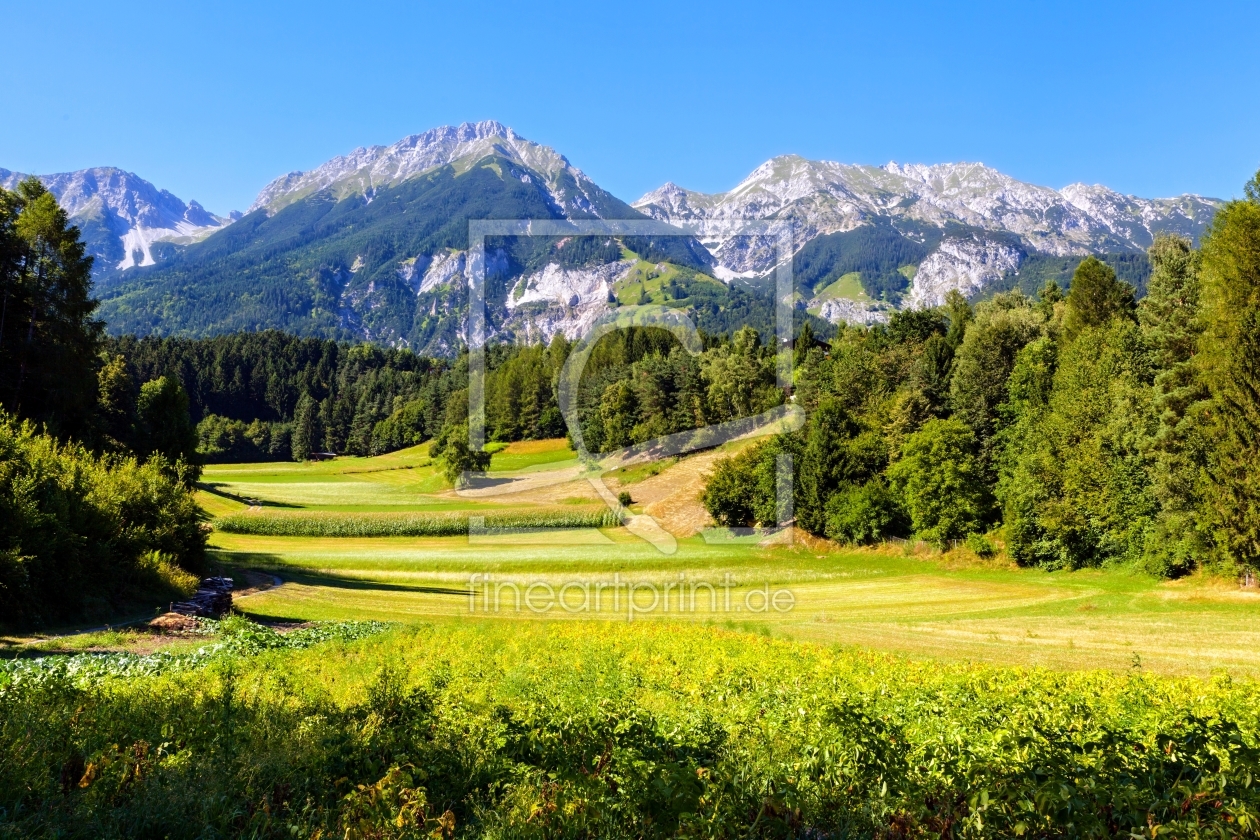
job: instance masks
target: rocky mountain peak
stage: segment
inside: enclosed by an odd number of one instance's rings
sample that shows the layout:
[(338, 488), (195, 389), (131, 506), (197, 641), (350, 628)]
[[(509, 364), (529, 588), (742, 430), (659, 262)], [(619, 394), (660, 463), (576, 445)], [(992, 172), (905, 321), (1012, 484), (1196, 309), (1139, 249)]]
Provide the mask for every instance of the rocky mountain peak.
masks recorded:
[(496, 154), (553, 179), (563, 171), (579, 182), (590, 181), (564, 157), (551, 148), (529, 141), (498, 121), (488, 120), (440, 127), (406, 137), (388, 146), (361, 147), (346, 155), (336, 157), (312, 170), (291, 172), (276, 179), (263, 188), (247, 212), (265, 209), (269, 214), (318, 191), (329, 190), (339, 199), (360, 195), (370, 198), (376, 189), (397, 184), (440, 167), (479, 159), (489, 154)]
[[(232, 219), (213, 215), (195, 201), (186, 203), (175, 195), (130, 172), (114, 167), (96, 167), (77, 171), (38, 176), (43, 185), (54, 195), (73, 223), (79, 226), (88, 249), (96, 258), (94, 274), (105, 274), (139, 265), (152, 265), (156, 260), (153, 245), (159, 242), (186, 244), (197, 241), (230, 223)], [(0, 169), (0, 186), (13, 190), (27, 175)]]

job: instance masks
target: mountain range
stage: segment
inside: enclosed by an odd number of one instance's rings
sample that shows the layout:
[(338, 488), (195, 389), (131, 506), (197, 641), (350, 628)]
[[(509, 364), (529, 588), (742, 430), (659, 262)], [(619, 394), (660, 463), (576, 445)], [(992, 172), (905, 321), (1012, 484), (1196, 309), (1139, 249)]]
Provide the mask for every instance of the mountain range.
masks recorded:
[[(265, 186), (244, 215), (215, 216), (125, 171), (104, 168), (40, 177), (82, 229), (96, 261), (103, 316), (113, 331), (193, 335), (275, 327), (305, 334), (406, 345), (423, 352), (451, 352), (462, 340), (468, 219), (654, 219), (672, 224), (705, 222), (705, 237), (584, 237), (503, 239), (487, 243), (487, 299), (490, 330), (501, 339), (547, 339), (559, 331), (574, 338), (613, 306), (651, 301), (687, 309), (702, 327), (718, 332), (748, 322), (768, 330), (773, 311), (769, 280), (776, 259), (771, 238), (734, 235), (743, 220), (765, 220), (792, 233), (798, 308), (822, 323), (884, 321), (895, 308), (936, 306), (952, 288), (976, 297), (1017, 286), (1033, 293), (1047, 278), (1065, 284), (1084, 255), (1098, 254), (1141, 290), (1147, 272), (1144, 251), (1161, 231), (1198, 238), (1221, 202), (1193, 195), (1147, 200), (1080, 183), (1056, 190), (1019, 181), (981, 164), (860, 166), (782, 155), (763, 164), (729, 192), (706, 195), (668, 183), (628, 205), (602, 188), (556, 151), (523, 138), (504, 125), (488, 121), (434, 129), (385, 146), (358, 149), (309, 171), (287, 173)], [(0, 169), (0, 185), (12, 188), (23, 176)]]
[[(78, 227), (90, 253), (95, 257), (94, 275), (98, 281), (130, 268), (153, 265), (176, 248), (200, 241), (241, 216), (238, 212), (224, 218), (210, 213), (194, 200), (187, 203), (132, 173), (111, 167), (98, 167), (73, 172), (38, 176)], [(0, 187), (12, 190), (29, 175), (0, 168)]]

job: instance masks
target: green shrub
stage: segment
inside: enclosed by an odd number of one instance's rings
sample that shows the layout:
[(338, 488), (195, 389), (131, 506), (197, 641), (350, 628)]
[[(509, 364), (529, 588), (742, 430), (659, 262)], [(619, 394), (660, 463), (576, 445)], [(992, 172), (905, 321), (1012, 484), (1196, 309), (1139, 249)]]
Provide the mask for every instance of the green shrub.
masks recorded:
[[(105, 673), (92, 656), (18, 662), (0, 672), (0, 836), (172, 837), (637, 837), (1255, 837), (1260, 831), (1259, 689), (1256, 683), (946, 664), (669, 623), (513, 622), (399, 628), (320, 626), (284, 635), (246, 624), (225, 627), (211, 653), (130, 658), (131, 666)], [(320, 632), (324, 643), (304, 651), (294, 635)]]
[(200, 512), (185, 485), (179, 464), (172, 465), (159, 455), (140, 465), (132, 458), (93, 455), (78, 444), (62, 444), (0, 413), (0, 623), (13, 627), (106, 617), (113, 611), (147, 600), (151, 605), (185, 593), (191, 576), (203, 572), (206, 533), (200, 521)]
[(977, 533), (972, 533), (966, 539), (966, 546), (979, 556), (983, 558), (989, 558), (995, 556), (997, 552), (996, 547), (984, 536)]
[(882, 479), (875, 479), (865, 484), (843, 488), (829, 499), (826, 508), (826, 535), (830, 538), (842, 542), (857, 544), (867, 544), (904, 534), (907, 526), (905, 514), (900, 508), (896, 496)]

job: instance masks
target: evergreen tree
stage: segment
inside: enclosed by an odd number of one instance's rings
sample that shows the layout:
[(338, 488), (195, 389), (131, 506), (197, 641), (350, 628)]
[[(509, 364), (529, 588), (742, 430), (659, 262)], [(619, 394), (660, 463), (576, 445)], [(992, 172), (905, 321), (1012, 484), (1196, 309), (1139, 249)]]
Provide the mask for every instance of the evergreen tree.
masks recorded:
[(810, 533), (822, 535), (827, 529), (827, 502), (841, 487), (863, 483), (886, 467), (887, 453), (883, 439), (877, 432), (864, 428), (841, 403), (833, 399), (825, 399), (810, 419), (797, 473), (796, 514), (799, 525)]
[(1167, 576), (1187, 572), (1211, 553), (1210, 513), (1204, 509), (1206, 472), (1213, 447), (1211, 399), (1196, 357), (1204, 326), (1200, 290), (1199, 253), (1183, 237), (1159, 236), (1148, 251), (1152, 267), (1147, 295), (1139, 304), (1138, 317), (1155, 369), (1153, 409), (1158, 419), (1158, 427), (1148, 445), (1154, 461), (1151, 472), (1153, 491), (1160, 506), (1160, 515), (1147, 542), (1148, 569)]
[(308, 392), (303, 392), (295, 409), (291, 448), (292, 458), (296, 461), (303, 461), (308, 460), (319, 438), (318, 405)]
[(16, 415), (43, 423), (58, 436), (89, 437), (97, 398), (96, 374), (102, 325), (91, 317), (99, 302), (91, 297), (91, 256), (87, 256), (77, 228), (69, 224), (66, 213), (36, 178), (24, 180), (15, 194), (0, 190), (0, 405)]
[(955, 355), (950, 394), (953, 416), (969, 425), (981, 445), (982, 459), (988, 469), (993, 469), (994, 457), (992, 439), (1001, 426), (1000, 406), (1008, 400), (1007, 383), (1020, 351), (1041, 334), (1044, 324), (1043, 316), (1033, 308), (1030, 300), (1019, 292), (999, 295), (979, 306)]
[(1202, 343), (1202, 362), (1207, 382), (1216, 404), (1218, 445), (1211, 470), (1212, 487), (1208, 502), (1213, 512), (1217, 542), (1234, 561), (1252, 566), (1260, 566), (1260, 471), (1255, 468), (1260, 462), (1260, 172), (1247, 188), (1248, 200), (1230, 202), (1218, 212), (1203, 242), (1202, 281), (1206, 327)]
[(1114, 269), (1091, 255), (1081, 262), (1075, 270), (1067, 298), (1063, 326), (1065, 336), (1070, 342), (1085, 329), (1103, 325), (1114, 317), (1132, 317), (1136, 307), (1133, 287), (1117, 279)]
[(99, 421), (105, 445), (109, 449), (120, 450), (128, 446), (132, 438), (138, 391), (123, 356), (115, 354), (102, 368), (98, 376), (99, 390), (98, 405)]

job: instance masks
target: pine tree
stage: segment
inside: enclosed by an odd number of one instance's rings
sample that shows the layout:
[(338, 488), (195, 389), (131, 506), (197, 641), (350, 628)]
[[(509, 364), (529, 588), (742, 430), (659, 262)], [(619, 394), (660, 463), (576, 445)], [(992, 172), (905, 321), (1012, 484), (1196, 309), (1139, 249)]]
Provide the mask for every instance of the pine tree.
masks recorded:
[(57, 435), (83, 438), (90, 435), (97, 394), (96, 372), (103, 324), (91, 317), (99, 302), (91, 297), (92, 257), (87, 256), (77, 228), (69, 224), (67, 215), (37, 179), (30, 178), (20, 184), (17, 194), (0, 191), (0, 301), (0, 405), (18, 416), (44, 423)]
[(1212, 486), (1208, 501), (1214, 515), (1217, 542), (1233, 561), (1260, 567), (1260, 473), (1255, 466), (1260, 463), (1260, 172), (1248, 186), (1248, 200), (1234, 201), (1219, 210), (1203, 242), (1202, 283), (1207, 328), (1202, 339), (1202, 363), (1217, 410), (1219, 443), (1211, 469)]
[(1157, 430), (1147, 445), (1153, 459), (1151, 471), (1152, 487), (1161, 509), (1147, 546), (1147, 556), (1154, 566), (1151, 570), (1165, 575), (1189, 572), (1210, 549), (1207, 512), (1203, 510), (1206, 472), (1212, 447), (1210, 394), (1196, 358), (1204, 324), (1201, 308), (1200, 256), (1187, 238), (1160, 235), (1148, 251), (1153, 271), (1148, 282), (1148, 293), (1138, 307), (1139, 322), (1155, 368), (1153, 409), (1158, 418)]
[(318, 405), (308, 392), (303, 392), (297, 403), (294, 414), (294, 422), (292, 434), (292, 456), (294, 461), (303, 461), (308, 460), (319, 438), (318, 417)]

